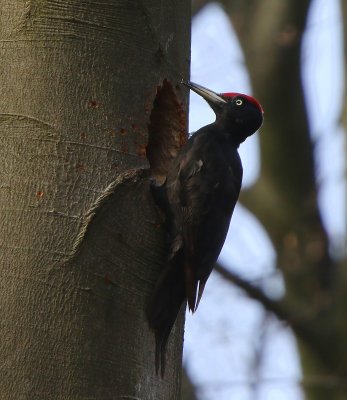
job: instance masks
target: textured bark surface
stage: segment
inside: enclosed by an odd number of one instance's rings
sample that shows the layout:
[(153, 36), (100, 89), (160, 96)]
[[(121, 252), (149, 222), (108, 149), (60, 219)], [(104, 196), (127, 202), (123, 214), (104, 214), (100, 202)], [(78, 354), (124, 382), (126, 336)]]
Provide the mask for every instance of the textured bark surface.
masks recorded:
[(158, 224), (156, 211), (148, 191), (149, 172), (146, 151), (150, 118), (158, 86), (169, 85), (176, 129), (169, 126), (169, 132), (180, 141), (184, 127), (185, 94), (178, 85), (182, 76), (187, 78), (189, 66), (190, 4), (182, 0), (167, 4), (154, 0), (91, 2), (93, 1), (5, 1), (0, 4), (0, 254), (0, 316), (0, 399), (112, 399), (116, 398), (157, 399), (179, 399), (179, 377), (182, 343), (182, 317), (169, 344), (167, 376), (162, 380), (154, 374), (154, 339), (146, 324), (144, 312), (145, 304), (164, 260), (163, 232)]

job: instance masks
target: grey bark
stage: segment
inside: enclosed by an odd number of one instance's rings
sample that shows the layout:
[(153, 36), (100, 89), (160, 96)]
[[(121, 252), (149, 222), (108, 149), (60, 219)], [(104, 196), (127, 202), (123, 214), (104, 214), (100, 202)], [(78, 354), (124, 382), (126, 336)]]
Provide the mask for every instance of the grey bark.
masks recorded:
[[(158, 86), (165, 88), (175, 123), (161, 134), (178, 139), (183, 137), (186, 102), (178, 83), (181, 76), (187, 77), (189, 68), (190, 4), (183, 0), (167, 4), (154, 0), (91, 2), (93, 1), (5, 1), (0, 4), (0, 265), (0, 399), (175, 399), (179, 398), (183, 317), (179, 321), (169, 344), (167, 373), (165, 381), (156, 376), (154, 370), (154, 339), (146, 324), (144, 311), (146, 302), (165, 259), (163, 232), (148, 190), (149, 166), (146, 156), (149, 124)], [(172, 158), (182, 140), (176, 139), (171, 150)]]

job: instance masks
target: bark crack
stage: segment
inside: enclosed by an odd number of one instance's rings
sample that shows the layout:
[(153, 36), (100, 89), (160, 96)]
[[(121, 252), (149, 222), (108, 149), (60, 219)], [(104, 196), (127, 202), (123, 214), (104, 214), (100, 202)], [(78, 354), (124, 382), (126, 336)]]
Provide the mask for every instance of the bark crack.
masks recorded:
[(0, 117), (10, 117), (15, 118), (19, 120), (23, 120), (24, 119), (39, 123), (50, 128), (51, 128), (55, 129), (55, 126), (48, 122), (32, 116), (25, 115), (13, 113), (0, 113)]
[(140, 179), (146, 177), (146, 170), (142, 169), (135, 169), (133, 170), (129, 170), (121, 174), (113, 181), (107, 186), (85, 214), (83, 222), (79, 231), (75, 239), (72, 250), (67, 261), (72, 261), (75, 257), (79, 255), (81, 247), (89, 231), (89, 229), (96, 216), (100, 214), (106, 204), (108, 204), (112, 199), (115, 192), (117, 188), (123, 184), (130, 182), (136, 183)]

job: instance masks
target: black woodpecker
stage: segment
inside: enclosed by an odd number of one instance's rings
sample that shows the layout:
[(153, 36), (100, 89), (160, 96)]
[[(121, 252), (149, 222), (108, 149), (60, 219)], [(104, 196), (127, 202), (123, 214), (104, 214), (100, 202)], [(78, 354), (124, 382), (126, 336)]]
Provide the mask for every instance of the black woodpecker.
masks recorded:
[(216, 114), (216, 121), (199, 129), (188, 141), (171, 164), (165, 183), (160, 186), (152, 184), (151, 189), (156, 203), (164, 213), (169, 247), (167, 264), (159, 278), (147, 309), (148, 322), (155, 334), (156, 344), (156, 373), (161, 368), (161, 375), (164, 376), (165, 368), (165, 355), (168, 338), (182, 305), (186, 300), (190, 311), (195, 312), (203, 293), (205, 285), (223, 246), (235, 205), (239, 196), (242, 180), (243, 170), (238, 151), (239, 145), (260, 128), (263, 122), (263, 108), (253, 97), (238, 93), (225, 93), (219, 94), (192, 82), (184, 84), (205, 99)]

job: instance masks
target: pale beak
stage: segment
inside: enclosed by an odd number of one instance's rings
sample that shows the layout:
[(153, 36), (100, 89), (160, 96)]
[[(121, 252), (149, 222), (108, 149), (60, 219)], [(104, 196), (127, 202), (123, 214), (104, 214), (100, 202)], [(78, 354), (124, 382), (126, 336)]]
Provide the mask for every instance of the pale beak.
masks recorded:
[(181, 84), (183, 84), (205, 99), (214, 109), (213, 105), (214, 106), (219, 106), (226, 103), (228, 102), (222, 97), (218, 94), (209, 89), (206, 88), (202, 86), (192, 82), (185, 82), (182, 80)]

